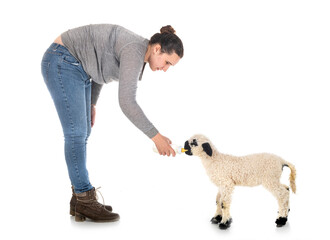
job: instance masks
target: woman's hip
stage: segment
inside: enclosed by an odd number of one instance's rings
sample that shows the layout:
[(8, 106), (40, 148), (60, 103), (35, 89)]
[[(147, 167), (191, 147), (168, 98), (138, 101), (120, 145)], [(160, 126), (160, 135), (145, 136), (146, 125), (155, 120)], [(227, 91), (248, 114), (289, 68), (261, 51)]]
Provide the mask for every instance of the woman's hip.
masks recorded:
[(87, 84), (90, 79), (89, 75), (85, 72), (79, 60), (76, 59), (69, 51), (66, 47), (56, 43), (52, 43), (46, 51), (43, 56), (41, 64), (41, 68), (43, 77), (47, 85), (47, 81), (59, 79), (59, 78), (64, 79), (75, 81), (77, 81), (77, 84)]

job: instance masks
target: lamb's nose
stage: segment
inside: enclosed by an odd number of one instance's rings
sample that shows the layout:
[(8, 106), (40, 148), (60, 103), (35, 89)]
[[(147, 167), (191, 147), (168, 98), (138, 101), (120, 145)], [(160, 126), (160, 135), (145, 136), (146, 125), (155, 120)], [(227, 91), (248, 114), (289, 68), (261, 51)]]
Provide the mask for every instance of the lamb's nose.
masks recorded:
[(188, 141), (186, 141), (184, 145), (184, 149), (188, 150), (184, 153), (191, 156), (192, 155), (191, 148)]

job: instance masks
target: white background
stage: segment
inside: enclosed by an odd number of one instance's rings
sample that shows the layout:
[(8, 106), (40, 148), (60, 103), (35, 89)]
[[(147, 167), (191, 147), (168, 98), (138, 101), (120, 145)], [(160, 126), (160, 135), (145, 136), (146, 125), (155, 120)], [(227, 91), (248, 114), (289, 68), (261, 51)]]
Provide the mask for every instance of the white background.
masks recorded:
[[(30, 1), (1, 2), (1, 95), (1, 128), (0, 176), (1, 184), (0, 224), (1, 233), (7, 235), (6, 239), (92, 239), (306, 239), (329, 239), (329, 151), (330, 119), (329, 106), (330, 20), (329, 1), (268, 1), (264, 0), (256, 1), (125, 1), (67, 1)], [(221, 152), (236, 155), (264, 152), (272, 152), (295, 164), (297, 171), (297, 195), (291, 194), (291, 210), (287, 226), (277, 229), (274, 223), (277, 215), (277, 204), (272, 195), (261, 187), (251, 188), (237, 187), (234, 192), (231, 212), (233, 219), (232, 227), (225, 232), (209, 222), (215, 211), (216, 187), (208, 180), (199, 158), (180, 155), (174, 158), (162, 157), (152, 151), (153, 143), (122, 114), (117, 101), (117, 83), (111, 83), (103, 88), (97, 108), (96, 124), (88, 143), (88, 167), (92, 184), (97, 187), (101, 185), (104, 198), (122, 217), (117, 223), (77, 223), (68, 215), (71, 190), (63, 153), (63, 134), (53, 103), (41, 76), (40, 64), (43, 53), (57, 36), (68, 29), (92, 23), (112, 23), (121, 25), (149, 39), (164, 25), (171, 24), (184, 43), (185, 55), (178, 65), (169, 69), (167, 73), (153, 72), (147, 66), (137, 94), (138, 102), (159, 131), (177, 144), (181, 144), (193, 134), (202, 133), (208, 136)], [(288, 184), (288, 171), (284, 171), (283, 183)]]

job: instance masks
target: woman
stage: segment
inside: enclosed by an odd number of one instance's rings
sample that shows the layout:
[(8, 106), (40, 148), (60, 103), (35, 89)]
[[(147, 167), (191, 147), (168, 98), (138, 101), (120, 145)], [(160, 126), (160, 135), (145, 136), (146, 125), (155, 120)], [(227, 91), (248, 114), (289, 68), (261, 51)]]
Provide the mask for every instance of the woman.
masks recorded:
[(96, 221), (119, 221), (119, 215), (112, 212), (111, 206), (107, 206), (97, 203), (95, 189), (90, 183), (86, 166), (86, 143), (95, 122), (95, 106), (103, 84), (108, 83), (114, 80), (119, 82), (119, 103), (122, 110), (131, 122), (153, 141), (161, 155), (175, 156), (175, 151), (170, 147), (171, 142), (168, 138), (160, 134), (153, 124), (149, 121), (136, 101), (137, 82), (141, 79), (146, 62), (153, 71), (160, 70), (166, 72), (169, 67), (176, 65), (183, 56), (183, 44), (171, 26), (161, 27), (161, 32), (153, 35), (150, 40), (144, 38), (118, 25), (102, 24), (100, 25), (89, 25), (69, 30), (60, 35), (48, 49), (42, 58), (42, 75), (54, 102), (62, 126), (65, 139), (65, 157), (72, 186), (73, 194), (70, 204), (70, 213), (75, 216), (75, 221), (84, 221), (86, 217)]

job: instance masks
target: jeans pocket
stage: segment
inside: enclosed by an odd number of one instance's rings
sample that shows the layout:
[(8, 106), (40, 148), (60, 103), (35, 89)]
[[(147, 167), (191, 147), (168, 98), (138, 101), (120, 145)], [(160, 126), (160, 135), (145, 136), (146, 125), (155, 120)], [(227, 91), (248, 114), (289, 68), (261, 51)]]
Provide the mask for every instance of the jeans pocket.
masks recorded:
[(80, 64), (80, 62), (74, 57), (70, 55), (63, 55), (63, 62), (66, 63), (76, 66), (79, 66)]

